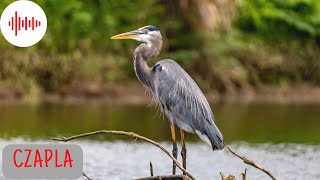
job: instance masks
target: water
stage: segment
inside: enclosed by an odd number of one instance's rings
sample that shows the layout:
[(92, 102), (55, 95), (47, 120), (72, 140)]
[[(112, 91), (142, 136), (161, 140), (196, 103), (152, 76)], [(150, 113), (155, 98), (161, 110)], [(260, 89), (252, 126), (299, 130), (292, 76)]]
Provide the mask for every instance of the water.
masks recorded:
[[(274, 174), (279, 179), (318, 179), (320, 175), (320, 104), (281, 105), (277, 104), (262, 104), (240, 105), (235, 104), (231, 105), (215, 105), (214, 112), (217, 119), (217, 123), (224, 136), (226, 143), (231, 145), (238, 153), (243, 154), (259, 163)], [(161, 142), (171, 152), (170, 133), (167, 120), (156, 114), (156, 110), (142, 106), (115, 106), (100, 104), (81, 104), (77, 105), (59, 104), (41, 104), (39, 105), (0, 105), (0, 150), (6, 145), (12, 143), (51, 143), (51, 138), (62, 135), (67, 136), (96, 130), (105, 129), (132, 131)], [(149, 176), (149, 161), (153, 162), (155, 174), (171, 174), (171, 160), (159, 150), (151, 145), (140, 142), (135, 142), (130, 138), (113, 135), (106, 135), (72, 142), (81, 145), (84, 151), (84, 170), (92, 179), (128, 179)], [(197, 136), (188, 134), (187, 138), (188, 160), (188, 170), (198, 179), (219, 179), (220, 170), (226, 174), (234, 174), (238, 179), (240, 174), (248, 167), (248, 179), (269, 179), (265, 174), (243, 163), (225, 150), (216, 152), (212, 152), (208, 146), (201, 142)], [(3, 178), (0, 172), (0, 180)]]

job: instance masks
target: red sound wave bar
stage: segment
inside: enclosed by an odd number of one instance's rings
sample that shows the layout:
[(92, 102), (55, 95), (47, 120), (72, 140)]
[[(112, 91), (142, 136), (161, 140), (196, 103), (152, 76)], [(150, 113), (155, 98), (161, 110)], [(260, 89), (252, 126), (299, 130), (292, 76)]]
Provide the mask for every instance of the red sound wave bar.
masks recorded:
[(20, 16), (19, 18), (17, 11), (15, 11), (15, 16), (13, 17), (11, 17), (11, 21), (8, 22), (9, 27), (11, 26), (12, 31), (14, 31), (16, 36), (18, 35), (18, 31), (20, 31), (24, 26), (24, 28), (27, 32), (28, 28), (32, 28), (32, 30), (34, 30), (36, 26), (36, 28), (41, 26), (41, 21), (39, 20), (35, 20), (34, 16), (33, 18), (32, 16), (31, 20), (26, 17), (22, 21)]

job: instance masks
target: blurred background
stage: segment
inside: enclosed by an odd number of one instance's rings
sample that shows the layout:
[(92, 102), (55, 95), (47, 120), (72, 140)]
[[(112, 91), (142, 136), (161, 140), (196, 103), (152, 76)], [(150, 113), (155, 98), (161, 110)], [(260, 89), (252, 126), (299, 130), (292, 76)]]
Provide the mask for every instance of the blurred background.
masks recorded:
[[(154, 108), (146, 108), (150, 101), (133, 70), (133, 51), (139, 43), (132, 41), (111, 41), (110, 36), (151, 24), (157, 26), (164, 36), (164, 45), (160, 55), (149, 62), (149, 66), (164, 58), (174, 59), (184, 68), (199, 85), (212, 105), (219, 129), (222, 131), (227, 144), (232, 144), (236, 149), (261, 162), (280, 179), (310, 179), (319, 177), (320, 141), (320, 1), (316, 0), (140, 0), (133, 1), (126, 0), (34, 0), (46, 12), (48, 23), (47, 33), (37, 45), (27, 48), (19, 48), (12, 46), (0, 35), (0, 146), (15, 142), (24, 142), (44, 140), (50, 142), (51, 137), (62, 135), (66, 136), (101, 129), (108, 129), (132, 131), (159, 141), (170, 141), (170, 133), (167, 120)], [(81, 143), (90, 157), (94, 156), (98, 159), (103, 159), (96, 151), (103, 152), (113, 158), (103, 160), (99, 167), (105, 169), (104, 165), (113, 162), (114, 155), (106, 150), (122, 151), (123, 162), (108, 168), (107, 176), (111, 179), (127, 179), (148, 174), (148, 160), (153, 158), (154, 149), (142, 144), (129, 148), (127, 138), (115, 136), (96, 137)], [(236, 174), (243, 172), (245, 165), (235, 163), (227, 152), (220, 152), (218, 157), (194, 135), (188, 135), (187, 139), (191, 147), (190, 168), (201, 180), (219, 176), (217, 172), (223, 170)], [(85, 167), (93, 177), (106, 177), (89, 159)], [(141, 163), (141, 169), (137, 170), (136, 163), (131, 162), (136, 158), (140, 161), (139, 151), (147, 157), (146, 164)], [(170, 173), (170, 162), (157, 164), (159, 172)], [(269, 179), (252, 169), (249, 173), (254, 179)], [(0, 12), (12, 2), (7, 0), (0, 0)], [(214, 163), (218, 168), (208, 170)], [(197, 158), (206, 162), (197, 163)], [(217, 165), (217, 160), (223, 164)], [(209, 160), (206, 156), (213, 156)]]

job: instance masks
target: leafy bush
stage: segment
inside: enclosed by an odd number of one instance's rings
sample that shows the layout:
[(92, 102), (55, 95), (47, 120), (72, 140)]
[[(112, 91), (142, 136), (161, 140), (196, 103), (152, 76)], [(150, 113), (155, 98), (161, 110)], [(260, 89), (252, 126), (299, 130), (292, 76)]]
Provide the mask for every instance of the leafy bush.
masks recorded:
[(262, 37), (281, 40), (284, 39), (297, 39), (302, 41), (311, 40), (317, 37), (318, 39), (320, 36), (320, 1), (316, 0), (254, 0), (256, 1), (248, 0), (244, 0), (244, 4), (243, 4), (237, 24), (243, 31), (253, 33)]

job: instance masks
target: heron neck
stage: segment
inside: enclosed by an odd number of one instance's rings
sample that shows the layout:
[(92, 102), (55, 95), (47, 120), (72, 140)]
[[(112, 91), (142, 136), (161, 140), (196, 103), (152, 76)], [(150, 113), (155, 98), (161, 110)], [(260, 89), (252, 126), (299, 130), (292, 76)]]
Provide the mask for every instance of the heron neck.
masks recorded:
[(134, 55), (134, 68), (136, 75), (141, 82), (148, 87), (152, 89), (153, 89), (153, 83), (152, 70), (147, 64), (147, 60), (151, 57), (146, 57), (145, 53), (147, 50), (146, 44), (140, 44), (136, 49)]
[(141, 82), (152, 90), (154, 90), (153, 83), (154, 74), (151, 68), (147, 65), (147, 61), (152, 58), (158, 55), (160, 52), (162, 45), (162, 39), (156, 39), (158, 40), (149, 41), (151, 42), (141, 44), (135, 49), (134, 56), (134, 67), (136, 75)]

